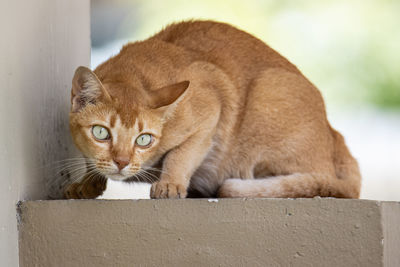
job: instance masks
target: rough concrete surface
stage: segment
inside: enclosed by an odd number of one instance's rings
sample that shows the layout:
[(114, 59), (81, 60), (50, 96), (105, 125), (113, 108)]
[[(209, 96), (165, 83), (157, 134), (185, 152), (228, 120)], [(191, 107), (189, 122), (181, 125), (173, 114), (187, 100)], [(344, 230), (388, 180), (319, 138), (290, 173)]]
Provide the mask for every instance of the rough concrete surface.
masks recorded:
[(199, 199), (165, 200), (89, 200), (29, 201), (20, 203), (19, 210), (20, 217), (19, 228), (20, 266), (222, 266), (398, 266), (400, 243), (399, 233), (400, 213), (400, 203), (360, 200), (316, 199), (222, 199), (217, 200)]

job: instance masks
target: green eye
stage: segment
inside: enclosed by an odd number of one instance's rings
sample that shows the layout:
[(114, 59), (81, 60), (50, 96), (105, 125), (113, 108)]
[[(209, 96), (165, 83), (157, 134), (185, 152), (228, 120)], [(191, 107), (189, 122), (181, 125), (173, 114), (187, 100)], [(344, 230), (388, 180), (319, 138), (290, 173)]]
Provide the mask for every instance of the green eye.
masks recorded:
[(145, 147), (151, 144), (152, 140), (152, 135), (148, 134), (143, 134), (139, 136), (136, 140), (137, 145), (144, 147)]
[(96, 125), (92, 127), (92, 133), (95, 138), (99, 140), (106, 140), (110, 138), (109, 134), (107, 129), (101, 126), (97, 125)]

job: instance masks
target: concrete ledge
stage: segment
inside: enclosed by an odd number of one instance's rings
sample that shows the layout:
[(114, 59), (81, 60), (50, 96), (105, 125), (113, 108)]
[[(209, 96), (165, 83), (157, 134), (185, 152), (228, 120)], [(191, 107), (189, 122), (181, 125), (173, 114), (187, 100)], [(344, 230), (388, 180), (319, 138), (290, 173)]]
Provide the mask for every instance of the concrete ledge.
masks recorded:
[(400, 266), (400, 203), (360, 200), (316, 199), (223, 199), (218, 200), (196, 199), (170, 200), (88, 200), (34, 201), (21, 202), (19, 206), (19, 230), (20, 266), (195, 266)]

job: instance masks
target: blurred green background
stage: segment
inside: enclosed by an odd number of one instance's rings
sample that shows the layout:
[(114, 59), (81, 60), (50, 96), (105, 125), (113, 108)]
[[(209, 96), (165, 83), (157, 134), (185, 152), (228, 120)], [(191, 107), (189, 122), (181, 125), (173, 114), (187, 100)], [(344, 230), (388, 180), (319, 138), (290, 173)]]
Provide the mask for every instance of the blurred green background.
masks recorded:
[(359, 161), (364, 179), (362, 193), (363, 198), (400, 200), (400, 0), (327, 0), (267, 1), (255, 0), (239, 1), (207, 0), (197, 1), (171, 0), (167, 1), (155, 0), (132, 1), (122, 0), (92, 0), (91, 22), (92, 32), (92, 68), (119, 51), (122, 45), (129, 41), (143, 40), (159, 31), (163, 27), (173, 22), (196, 18), (201, 19), (210, 19), (229, 23), (258, 37), (291, 61), (302, 71), (304, 75), (320, 89), (326, 101), (329, 118), (333, 126), (343, 133), (352, 152)]

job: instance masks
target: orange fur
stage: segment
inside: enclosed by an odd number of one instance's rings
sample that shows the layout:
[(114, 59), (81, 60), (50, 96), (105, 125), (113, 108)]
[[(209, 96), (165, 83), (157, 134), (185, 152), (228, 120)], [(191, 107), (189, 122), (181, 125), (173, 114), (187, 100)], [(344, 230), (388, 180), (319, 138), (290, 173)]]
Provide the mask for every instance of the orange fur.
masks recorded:
[[(76, 144), (87, 158), (94, 162), (97, 172), (112, 179), (121, 180), (150, 179), (153, 183), (151, 193), (152, 198), (169, 198), (191, 196), (250, 197), (303, 197), (324, 196), (358, 198), (360, 190), (360, 175), (357, 163), (348, 150), (341, 135), (331, 128), (327, 120), (323, 100), (318, 90), (300, 72), (297, 68), (258, 39), (229, 25), (210, 21), (190, 21), (171, 25), (149, 39), (124, 46), (120, 53), (102, 64), (93, 72), (86, 68), (78, 68), (73, 83), (70, 121), (71, 131)], [(90, 133), (92, 125), (102, 125), (111, 131), (111, 140), (97, 142)], [(148, 148), (138, 147), (134, 141), (140, 133), (151, 133), (155, 139)], [(122, 158), (130, 162), (119, 174), (116, 162)], [(149, 167), (145, 179), (140, 171)], [(154, 172), (155, 167), (161, 167), (161, 172)]]

